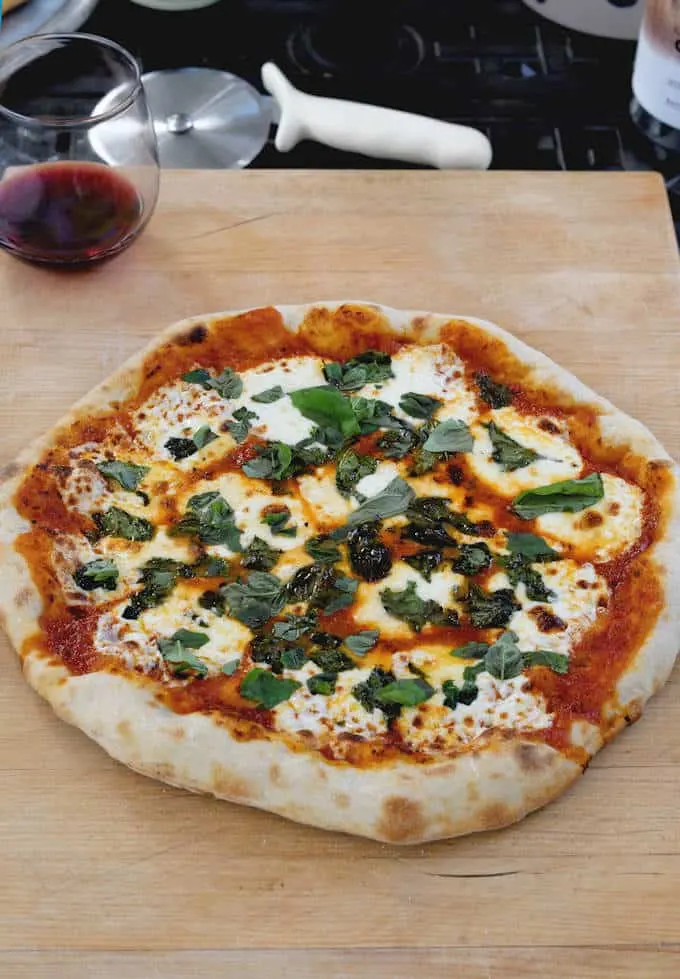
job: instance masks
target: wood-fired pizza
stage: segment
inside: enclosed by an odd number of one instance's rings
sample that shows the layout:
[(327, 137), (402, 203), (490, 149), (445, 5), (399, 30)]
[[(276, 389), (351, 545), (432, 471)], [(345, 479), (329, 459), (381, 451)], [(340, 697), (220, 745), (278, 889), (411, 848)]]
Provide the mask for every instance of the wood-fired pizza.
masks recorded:
[(680, 632), (679, 494), (677, 468), (651, 434), (542, 355), (488, 322), (346, 302), (270, 308), (200, 317), (174, 326), (86, 398), (7, 472), (0, 503), (0, 611), (28, 681), (60, 714), (133, 769), (173, 784), (266, 809), (305, 823), (403, 844), (507, 825), (553, 799), (575, 780), (597, 750), (640, 715), (647, 700), (670, 675)]

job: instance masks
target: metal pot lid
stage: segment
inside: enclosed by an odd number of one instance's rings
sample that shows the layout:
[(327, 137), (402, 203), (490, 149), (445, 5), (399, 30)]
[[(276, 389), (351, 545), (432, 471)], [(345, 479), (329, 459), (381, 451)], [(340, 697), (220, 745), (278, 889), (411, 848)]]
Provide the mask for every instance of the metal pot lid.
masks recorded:
[[(142, 80), (157, 139), (161, 167), (215, 169), (245, 167), (260, 153), (267, 141), (273, 119), (271, 100), (263, 96), (245, 80), (226, 72), (205, 68), (182, 68), (156, 71), (143, 75)], [(132, 111), (92, 128), (89, 138), (95, 151), (110, 165), (123, 165), (134, 162), (128, 157), (127, 149), (133, 130), (138, 130), (139, 122)], [(104, 112), (116, 103), (120, 93), (115, 89), (106, 95), (96, 107), (93, 114)]]

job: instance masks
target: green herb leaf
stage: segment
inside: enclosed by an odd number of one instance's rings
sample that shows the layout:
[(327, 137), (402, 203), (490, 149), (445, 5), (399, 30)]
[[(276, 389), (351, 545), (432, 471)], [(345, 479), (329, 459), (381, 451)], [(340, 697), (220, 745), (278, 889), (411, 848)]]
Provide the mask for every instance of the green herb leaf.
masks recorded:
[(359, 397), (351, 397), (350, 403), (360, 428), (361, 434), (369, 434), (381, 428), (390, 429), (399, 429), (403, 427), (403, 423), (393, 416), (391, 406), (382, 400)]
[(258, 456), (245, 463), (243, 467), (243, 472), (250, 477), (274, 480), (286, 479), (306, 471), (311, 467), (322, 464), (327, 458), (327, 452), (322, 447), (310, 445), (310, 439), (302, 441), (293, 447), (281, 442), (271, 442), (258, 447)]
[(274, 386), (274, 387), (264, 390), (258, 394), (252, 396), (251, 399), (254, 402), (267, 404), (275, 402), (286, 396), (283, 388), (279, 385)]
[(510, 679), (520, 674), (524, 665), (523, 656), (517, 645), (517, 637), (515, 633), (509, 631), (503, 633), (489, 648), (484, 659), (484, 665), (486, 670), (497, 679), (504, 680)]
[(385, 519), (404, 513), (415, 498), (414, 490), (400, 477), (395, 477), (381, 492), (367, 500), (351, 513), (345, 526), (333, 532), (331, 536), (335, 539), (341, 539), (347, 536), (349, 528), (368, 522)]
[(336, 673), (354, 669), (355, 665), (354, 661), (337, 648), (326, 648), (324, 649), (315, 649), (310, 654), (310, 659), (324, 671), (329, 672)]
[(213, 613), (220, 616), (224, 615), (226, 610), (224, 597), (219, 590), (206, 590), (199, 598), (198, 603), (200, 607)]
[(272, 633), (275, 637), (287, 641), (291, 641), (297, 639), (301, 636), (314, 630), (317, 626), (317, 621), (315, 613), (304, 615), (287, 615), (284, 620), (275, 622), (273, 626)]
[(292, 392), (290, 396), (292, 402), (301, 414), (324, 429), (337, 429), (344, 437), (348, 437), (359, 434), (360, 430), (356, 417), (349, 400), (342, 395), (334, 386), (320, 386), (311, 388), (302, 389)]
[(546, 650), (538, 650), (524, 653), (524, 666), (527, 668), (540, 666), (549, 668), (554, 672), (561, 675), (568, 674), (569, 659), (566, 655)]
[(527, 466), (543, 457), (530, 448), (523, 446), (501, 430), (493, 421), (492, 422), (486, 426), (493, 447), (492, 458), (504, 471), (514, 471)]
[(471, 641), (451, 651), (450, 655), (462, 659), (476, 659), (483, 658), (486, 654), (489, 648), (489, 644), (484, 642)]
[(150, 470), (150, 467), (141, 465), (114, 460), (107, 460), (96, 465), (101, 474), (107, 478), (116, 481), (124, 490), (135, 491), (142, 480)]
[(348, 496), (353, 488), (362, 478), (375, 472), (377, 465), (377, 460), (370, 455), (359, 455), (350, 448), (346, 448), (340, 455), (336, 464), (336, 487), (342, 495)]
[(469, 705), (478, 697), (479, 690), (474, 679), (466, 679), (460, 688), (451, 680), (446, 680), (442, 685), (442, 690), (444, 694), (444, 705), (453, 710), (459, 704)]
[(442, 401), (440, 399), (416, 393), (407, 393), (400, 398), (399, 407), (403, 412), (415, 418), (429, 420), (441, 405)]
[(387, 458), (392, 458), (401, 459), (415, 448), (418, 443), (418, 433), (404, 426), (396, 430), (389, 431), (378, 440), (378, 447)]
[(512, 555), (519, 555), (533, 562), (545, 562), (559, 560), (561, 555), (547, 544), (543, 538), (534, 534), (507, 532), (507, 546)]
[(514, 589), (520, 582), (524, 583), (527, 596), (531, 601), (542, 602), (550, 602), (556, 597), (554, 592), (548, 588), (539, 572), (533, 568), (527, 559), (520, 555), (513, 555), (509, 557), (497, 557), (498, 562), (507, 572), (511, 584)]
[(358, 586), (358, 582), (353, 578), (345, 576), (337, 576), (331, 590), (327, 594), (321, 607), (322, 612), (327, 615), (331, 615), (340, 610), (351, 605), (355, 599)]
[(363, 630), (358, 633), (346, 636), (344, 640), (344, 644), (355, 656), (365, 656), (376, 644), (379, 637), (379, 630)]
[(341, 559), (342, 555), (339, 547), (330, 537), (323, 535), (319, 535), (306, 541), (305, 546), (305, 550), (313, 559), (317, 564), (333, 564), (337, 562)]
[(122, 617), (129, 620), (137, 618), (142, 611), (159, 605), (171, 594), (180, 576), (190, 577), (192, 573), (184, 564), (173, 559), (156, 557), (151, 559), (140, 569), (141, 574), (138, 580), (143, 586), (140, 591), (132, 595), (129, 604), (122, 613)]
[(461, 420), (450, 419), (440, 423), (433, 428), (423, 446), (424, 451), (436, 453), (463, 453), (472, 451), (474, 443), (469, 427)]
[(265, 572), (253, 571), (245, 582), (239, 581), (223, 586), (220, 590), (232, 616), (251, 628), (258, 628), (283, 609), (285, 602), (285, 589), (277, 577)]
[(241, 563), (244, 568), (249, 570), (266, 571), (270, 571), (274, 568), (283, 552), (279, 550), (272, 549), (265, 541), (258, 537), (255, 537), (249, 546), (243, 553), (241, 559)]
[(425, 680), (421, 678), (414, 679), (401, 679), (395, 680), (380, 689), (377, 694), (378, 703), (397, 704), (401, 706), (412, 707), (424, 702), (432, 697), (435, 691), (433, 687)]
[(401, 709), (400, 705), (386, 701), (380, 701), (379, 696), (381, 690), (393, 683), (396, 679), (393, 673), (385, 670), (380, 667), (375, 667), (368, 678), (353, 687), (352, 693), (355, 698), (367, 711), (371, 712), (379, 707), (388, 719), (398, 716)]
[(192, 438), (198, 450), (202, 449), (207, 445), (216, 440), (219, 437), (212, 431), (208, 425), (202, 425), (193, 434)]
[(171, 637), (171, 641), (178, 641), (187, 648), (196, 649), (200, 648), (209, 642), (209, 636), (204, 633), (192, 631), (182, 628), (174, 633)]
[(235, 674), (239, 667), (241, 662), (240, 658), (236, 658), (229, 661), (222, 666), (222, 673), (228, 676), (231, 676)]
[(192, 496), (188, 501), (185, 515), (170, 531), (171, 536), (197, 536), (203, 544), (223, 544), (233, 551), (241, 551), (240, 532), (234, 522), (234, 512), (227, 502), (216, 490)]
[(208, 370), (201, 368), (193, 370), (183, 375), (183, 381), (198, 384), (206, 390), (214, 389), (225, 399), (234, 399), (239, 397), (243, 390), (243, 383), (239, 375), (227, 366), (218, 376), (212, 376)]
[(115, 563), (112, 559), (96, 559), (79, 567), (73, 575), (76, 585), (87, 592), (98, 588), (102, 588), (109, 591), (115, 590), (118, 583), (118, 570)]
[(243, 698), (254, 701), (260, 706), (268, 710), (289, 699), (293, 692), (301, 686), (300, 682), (292, 679), (281, 678), (274, 675), (268, 670), (256, 667), (250, 670), (241, 681), (240, 692)]
[(240, 444), (246, 440), (251, 428), (251, 420), (258, 417), (256, 413), (249, 410), (245, 407), (241, 407), (233, 413), (233, 418), (225, 422), (225, 426), (236, 442)]
[(106, 536), (134, 541), (149, 541), (154, 537), (155, 529), (151, 522), (143, 518), (132, 515), (117, 507), (113, 506), (103, 513), (95, 513), (92, 518), (97, 529), (98, 537)]
[(288, 669), (297, 670), (302, 668), (307, 659), (306, 653), (302, 647), (292, 647), (281, 652), (281, 660), (282, 666)]
[(468, 612), (472, 625), (476, 628), (502, 628), (520, 607), (511, 589), (502, 589), (487, 593), (476, 585), (470, 584), (466, 600)]
[(379, 383), (394, 376), (391, 367), (391, 357), (387, 354), (373, 350), (369, 350), (343, 363), (331, 362), (324, 367), (324, 374), (329, 383), (340, 389), (346, 391), (359, 389), (368, 383)]
[(310, 677), (307, 681), (307, 686), (310, 692), (315, 695), (329, 695), (334, 694), (337, 680), (337, 674), (331, 673), (323, 672)]
[(203, 368), (198, 368), (183, 374), (182, 379), (188, 383), (198, 384), (208, 391), (210, 387), (211, 376), (209, 371)]
[(452, 567), (455, 572), (468, 576), (473, 576), (485, 570), (490, 567), (492, 560), (492, 555), (487, 545), (481, 542), (473, 544), (462, 544), (458, 555), (452, 563)]
[(497, 409), (509, 406), (513, 400), (513, 394), (511, 389), (502, 383), (494, 381), (487, 373), (479, 372), (475, 376), (482, 400), (486, 402), (491, 408)]
[(409, 581), (403, 590), (386, 589), (379, 593), (383, 606), (388, 613), (405, 622), (416, 632), (420, 632), (427, 622), (438, 618), (444, 614), (441, 605), (431, 600), (424, 600), (417, 594), (415, 582)]
[(207, 425), (203, 425), (196, 430), (191, 438), (186, 438), (172, 437), (165, 442), (164, 446), (176, 462), (189, 457), (219, 437)]
[(437, 569), (443, 560), (442, 552), (437, 550), (425, 550), (415, 554), (404, 558), (404, 561), (421, 574), (424, 579), (429, 582), (431, 578), (433, 571)]
[(200, 678), (208, 674), (208, 666), (202, 661), (189, 649), (183, 646), (180, 641), (169, 639), (158, 639), (158, 645), (164, 660), (169, 666), (174, 674), (181, 677), (195, 676)]
[(292, 537), (296, 536), (297, 530), (296, 526), (288, 523), (291, 517), (291, 510), (286, 506), (282, 506), (281, 508), (264, 513), (261, 517), (261, 522), (270, 527), (272, 534)]
[(582, 479), (568, 480), (524, 491), (513, 500), (512, 509), (521, 519), (528, 520), (548, 513), (557, 512), (575, 513), (594, 505), (604, 497), (604, 489), (601, 474), (593, 473)]
[(230, 563), (221, 557), (214, 557), (206, 554), (198, 561), (194, 564), (190, 566), (193, 575), (200, 578), (211, 577), (228, 577), (230, 573)]

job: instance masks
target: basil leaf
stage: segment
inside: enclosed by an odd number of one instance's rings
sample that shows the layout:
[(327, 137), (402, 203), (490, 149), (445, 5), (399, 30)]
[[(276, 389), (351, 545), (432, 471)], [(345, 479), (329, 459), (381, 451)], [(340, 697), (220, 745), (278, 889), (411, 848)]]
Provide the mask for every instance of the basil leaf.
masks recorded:
[(171, 640), (181, 642), (184, 647), (195, 649), (200, 648), (209, 642), (209, 637), (206, 633), (197, 632), (181, 628), (171, 636)]
[(214, 389), (223, 398), (228, 400), (238, 398), (243, 390), (243, 383), (239, 375), (227, 366), (218, 376), (213, 377), (208, 370), (201, 368), (193, 370), (183, 375), (183, 380), (189, 383), (197, 383), (206, 390)]
[(353, 660), (341, 651), (337, 649), (315, 649), (310, 654), (310, 659), (325, 672), (329, 672), (336, 673), (349, 670), (354, 669), (356, 665)]
[(520, 607), (511, 589), (501, 589), (490, 593), (486, 593), (476, 585), (470, 584), (466, 601), (468, 613), (473, 626), (477, 628), (499, 628), (505, 626)]
[(333, 564), (337, 562), (341, 559), (342, 555), (339, 547), (330, 537), (323, 535), (319, 535), (306, 541), (305, 546), (305, 550), (313, 559), (316, 563), (323, 564)]
[(314, 695), (329, 695), (334, 694), (337, 680), (337, 674), (331, 673), (323, 672), (310, 677), (307, 681), (307, 686), (310, 692)]
[(298, 670), (302, 668), (307, 659), (305, 651), (300, 647), (294, 647), (284, 650), (281, 654), (281, 665), (287, 669)]
[(569, 659), (566, 655), (546, 650), (538, 650), (524, 653), (524, 667), (531, 667), (541, 666), (549, 668), (554, 672), (563, 675), (568, 674)]
[(208, 425), (203, 425), (196, 430), (193, 435), (192, 438), (198, 450), (202, 449), (213, 441), (217, 439), (218, 436), (212, 431)]
[(287, 615), (284, 620), (275, 622), (272, 629), (272, 634), (277, 638), (287, 641), (292, 641), (309, 632), (317, 627), (316, 615), (314, 613), (305, 615)]
[(601, 474), (593, 473), (582, 479), (568, 480), (524, 491), (515, 498), (511, 508), (521, 519), (528, 520), (548, 513), (557, 512), (575, 513), (594, 505), (604, 497), (604, 489)]
[(483, 658), (486, 654), (489, 648), (489, 644), (484, 642), (471, 641), (451, 651), (450, 655), (462, 659), (476, 659)]
[(239, 667), (241, 662), (240, 658), (236, 658), (229, 661), (222, 666), (221, 672), (227, 676), (231, 676), (237, 671)]
[(379, 630), (363, 630), (358, 633), (346, 636), (343, 641), (345, 646), (356, 656), (365, 656), (376, 644), (379, 637)]
[(210, 389), (211, 376), (209, 371), (203, 368), (198, 368), (183, 374), (182, 379), (188, 383), (198, 384), (207, 390)]
[(277, 677), (267, 670), (256, 666), (248, 672), (241, 682), (240, 690), (241, 696), (245, 699), (254, 701), (260, 706), (266, 709), (272, 709), (280, 703), (289, 699), (293, 692), (302, 685), (296, 680)]
[(330, 385), (296, 390), (290, 394), (291, 401), (301, 414), (323, 428), (337, 429), (344, 437), (348, 437), (359, 434), (360, 430), (356, 417), (349, 400), (339, 393), (337, 389)]
[(385, 610), (391, 615), (405, 622), (416, 632), (420, 632), (427, 622), (443, 614), (443, 610), (439, 604), (431, 600), (424, 600), (417, 594), (415, 581), (409, 581), (405, 588), (401, 590), (391, 589), (384, 589), (380, 594), (381, 601)]
[(149, 560), (141, 569), (141, 574), (138, 580), (143, 586), (140, 591), (132, 595), (129, 604), (122, 613), (122, 617), (129, 620), (137, 618), (142, 611), (159, 605), (171, 594), (180, 576), (191, 576), (191, 571), (184, 564), (173, 559), (156, 557)]
[(192, 496), (188, 501), (185, 515), (170, 531), (171, 536), (197, 536), (203, 544), (223, 544), (233, 551), (241, 550), (240, 532), (234, 522), (233, 509), (216, 490)]
[(529, 533), (523, 533), (507, 532), (507, 546), (512, 555), (519, 555), (533, 562), (546, 562), (560, 559), (561, 555), (547, 544), (542, 537)]
[(404, 561), (421, 574), (424, 579), (429, 582), (431, 578), (433, 571), (437, 569), (443, 560), (442, 552), (437, 550), (425, 550), (415, 554), (404, 558)]
[(277, 577), (265, 571), (253, 571), (244, 582), (236, 581), (228, 585), (223, 585), (220, 590), (232, 616), (252, 629), (257, 629), (280, 612), (285, 603), (285, 589)]
[(270, 571), (274, 568), (283, 552), (279, 550), (272, 549), (265, 541), (258, 537), (255, 537), (249, 546), (243, 553), (241, 559), (241, 563), (243, 567), (249, 570), (266, 571)]
[(391, 406), (385, 402), (379, 400), (360, 397), (351, 397), (350, 403), (360, 428), (361, 434), (369, 434), (381, 428), (390, 429), (399, 429), (403, 427), (403, 423), (393, 416)]
[(159, 639), (158, 644), (162, 657), (175, 675), (182, 677), (192, 676), (197, 677), (205, 677), (209, 671), (207, 665), (197, 657), (178, 640), (168, 639)]
[(91, 591), (97, 588), (102, 588), (109, 591), (115, 590), (118, 583), (118, 570), (115, 563), (112, 559), (96, 559), (78, 567), (73, 576), (76, 585), (86, 591)]
[(442, 690), (444, 694), (444, 705), (454, 710), (458, 704), (470, 705), (477, 698), (479, 690), (474, 680), (465, 681), (460, 689), (452, 680), (446, 680), (442, 685)]
[(522, 654), (517, 645), (517, 637), (515, 633), (509, 631), (502, 634), (489, 648), (484, 659), (484, 667), (490, 674), (500, 680), (506, 680), (517, 676), (521, 673), (524, 663)]
[(520, 582), (524, 583), (527, 596), (531, 601), (540, 602), (550, 602), (556, 597), (555, 593), (547, 587), (540, 573), (532, 567), (527, 559), (520, 555), (515, 555), (508, 557), (498, 557), (498, 562), (507, 572), (512, 587), (516, 588)]
[(543, 457), (530, 448), (523, 446), (501, 430), (495, 423), (493, 422), (486, 426), (492, 445), (492, 459), (500, 466), (503, 471), (513, 471), (525, 467)]
[(399, 715), (401, 707), (397, 704), (379, 700), (381, 690), (393, 683), (396, 679), (393, 673), (385, 670), (380, 667), (375, 667), (368, 678), (353, 687), (352, 694), (368, 713), (378, 708), (382, 710), (387, 719), (393, 718)]
[(331, 536), (335, 539), (341, 539), (347, 536), (349, 528), (367, 522), (385, 519), (404, 513), (415, 498), (415, 494), (411, 487), (400, 477), (395, 477), (381, 492), (367, 500), (351, 513), (345, 526), (333, 532)]
[(356, 592), (358, 587), (358, 583), (355, 579), (345, 576), (338, 576), (328, 594), (327, 594), (321, 607), (323, 614), (330, 615), (352, 604), (356, 596)]
[(245, 407), (241, 407), (233, 413), (233, 418), (225, 422), (225, 426), (236, 442), (240, 445), (247, 437), (251, 428), (251, 420), (258, 417), (256, 413), (249, 410)]
[(414, 476), (421, 476), (432, 470), (438, 461), (438, 454), (427, 451), (421, 446), (414, 453), (409, 471), (409, 475)]
[(408, 707), (416, 706), (426, 701), (432, 697), (435, 691), (433, 687), (425, 680), (421, 678), (415, 679), (402, 679), (396, 680), (381, 688), (377, 695), (379, 703), (395, 704)]
[(249, 650), (251, 659), (255, 662), (268, 664), (274, 673), (280, 673), (284, 670), (283, 655), (285, 648), (280, 640), (272, 635), (258, 634), (253, 639), (250, 644)]
[(155, 531), (153, 524), (144, 518), (134, 516), (115, 506), (102, 513), (96, 513), (92, 515), (99, 537), (106, 536), (134, 541), (148, 541), (153, 538)]
[(285, 590), (278, 578), (268, 573), (255, 571), (250, 574), (245, 582), (239, 581), (225, 585), (220, 589), (231, 615), (251, 628), (258, 628), (280, 611), (285, 603)]
[(354, 487), (362, 478), (375, 472), (377, 465), (377, 460), (370, 455), (358, 455), (350, 447), (342, 452), (337, 461), (336, 468), (336, 487), (342, 495), (347, 496)]
[(243, 472), (248, 476), (255, 478), (273, 479), (277, 480), (288, 478), (292, 473), (291, 465), (293, 458), (292, 448), (283, 442), (272, 442), (258, 447), (258, 456), (246, 462), (243, 466)]
[(412, 417), (422, 419), (429, 420), (443, 403), (440, 399), (416, 393), (407, 393), (400, 398), (399, 406), (402, 411)]
[(492, 562), (492, 555), (487, 545), (481, 542), (472, 544), (461, 544), (458, 555), (453, 562), (452, 567), (455, 572), (468, 576), (473, 576), (489, 568)]
[(296, 536), (297, 530), (296, 526), (288, 523), (291, 517), (290, 509), (285, 505), (280, 508), (264, 513), (261, 517), (261, 522), (270, 527), (272, 534), (292, 537)]
[(506, 407), (513, 403), (513, 393), (511, 389), (499, 382), (494, 381), (487, 373), (479, 372), (475, 376), (482, 400), (486, 402), (490, 407), (496, 409)]
[(139, 484), (150, 470), (150, 467), (141, 465), (114, 460), (107, 460), (97, 465), (97, 468), (102, 475), (117, 482), (123, 489), (131, 491), (136, 490)]
[(201, 559), (191, 566), (191, 570), (195, 576), (200, 578), (209, 577), (227, 577), (230, 572), (230, 563), (223, 558), (204, 555)]
[(474, 443), (469, 427), (461, 420), (450, 419), (440, 423), (433, 428), (423, 446), (424, 451), (436, 453), (455, 453), (472, 451)]
[(373, 350), (369, 350), (343, 363), (331, 362), (325, 365), (324, 374), (329, 383), (342, 390), (348, 391), (360, 388), (369, 383), (379, 383), (394, 376), (391, 367), (391, 357), (387, 354)]
[(275, 402), (286, 396), (283, 388), (279, 385), (274, 386), (274, 387), (264, 390), (258, 394), (252, 396), (251, 399), (254, 402), (267, 404)]
[(407, 427), (401, 427), (400, 429), (389, 431), (378, 440), (378, 447), (387, 458), (392, 458), (401, 459), (416, 447), (418, 443), (418, 434)]
[(216, 615), (223, 616), (226, 610), (224, 597), (219, 590), (207, 590), (199, 597), (198, 604), (202, 608), (212, 612)]

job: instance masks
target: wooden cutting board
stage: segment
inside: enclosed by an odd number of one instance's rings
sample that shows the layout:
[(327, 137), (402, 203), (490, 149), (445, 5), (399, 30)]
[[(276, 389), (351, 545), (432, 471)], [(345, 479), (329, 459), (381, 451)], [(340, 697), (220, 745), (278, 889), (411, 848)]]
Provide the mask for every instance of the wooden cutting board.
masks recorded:
[[(131, 773), (57, 718), (22, 681), (15, 656), (3, 640), (0, 656), (0, 976), (36, 979), (131, 979), (232, 976), (324, 979), (426, 976), (430, 979), (542, 979), (550, 977), (666, 979), (680, 975), (680, 686), (677, 673), (639, 723), (596, 759), (585, 777), (561, 800), (509, 830), (404, 850), (297, 826), (274, 816), (174, 790)], [(78, 273), (57, 273), (0, 256), (0, 460), (2, 464), (158, 330), (185, 315), (268, 303), (347, 298), (491, 318), (543, 350), (627, 411), (647, 422), (675, 455), (680, 454), (680, 295), (676, 249), (662, 183), (650, 174), (597, 175), (246, 171), (165, 173), (159, 210), (139, 243), (109, 265)]]

